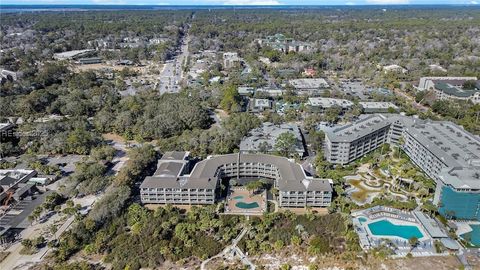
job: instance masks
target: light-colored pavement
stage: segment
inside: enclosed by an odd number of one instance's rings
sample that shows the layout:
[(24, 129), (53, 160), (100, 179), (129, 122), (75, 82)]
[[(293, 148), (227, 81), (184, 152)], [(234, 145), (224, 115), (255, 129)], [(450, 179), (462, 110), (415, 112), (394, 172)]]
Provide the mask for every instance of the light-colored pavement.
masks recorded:
[[(67, 218), (63, 215), (57, 213), (51, 217), (44, 223), (40, 223), (38, 222), (27, 228), (20, 233), (20, 239), (33, 239), (41, 235), (42, 235), (49, 241), (59, 239), (62, 233), (69, 229), (75, 219), (74, 215)], [(20, 240), (4, 250), (11, 253), (0, 263), (0, 269), (28, 269), (35, 263), (40, 262), (50, 250), (47, 246), (43, 247), (36, 253), (32, 255), (25, 255), (19, 254), (23, 247)], [(74, 199), (74, 204), (79, 204), (83, 207), (90, 207), (95, 201), (97, 196), (90, 195), (92, 196), (87, 196), (80, 199)], [(48, 237), (48, 233), (46, 233), (53, 224), (59, 225), (58, 230), (52, 235)]]
[(181, 90), (180, 88), (180, 84), (185, 77), (184, 70), (189, 54), (189, 47), (190, 37), (187, 33), (182, 42), (183, 42), (180, 48), (181, 51), (179, 55), (175, 56), (173, 60), (167, 61), (163, 67), (160, 73), (160, 80), (158, 85), (160, 94), (169, 93), (177, 93)]
[[(11, 253), (0, 264), (0, 269), (28, 269), (35, 263), (39, 262), (47, 255), (50, 250), (48, 247), (44, 247), (36, 253), (32, 255), (25, 255), (19, 254), (23, 247), (20, 240), (4, 250)], [(49, 241), (59, 239), (62, 233), (69, 229), (75, 220), (75, 216), (71, 216), (62, 222), (62, 218), (66, 218), (57, 213), (51, 217), (43, 224), (37, 223), (27, 228), (20, 233), (20, 239), (32, 239), (41, 235), (45, 235), (44, 231), (48, 230), (49, 225), (56, 223), (60, 226), (53, 236), (47, 237), (43, 236)], [(111, 174), (117, 174), (128, 159), (126, 155), (126, 146), (120, 143), (115, 143), (113, 146), (117, 151), (113, 160), (116, 164), (112, 169)], [(74, 204), (80, 204), (82, 208), (90, 209), (96, 201), (100, 199), (103, 194), (98, 195), (91, 195), (80, 198), (73, 198)]]

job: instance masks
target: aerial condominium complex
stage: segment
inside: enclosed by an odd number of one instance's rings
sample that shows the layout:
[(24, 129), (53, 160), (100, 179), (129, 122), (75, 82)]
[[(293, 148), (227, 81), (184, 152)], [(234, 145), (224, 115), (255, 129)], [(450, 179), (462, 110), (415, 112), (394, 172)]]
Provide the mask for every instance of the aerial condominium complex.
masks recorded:
[(338, 164), (346, 164), (351, 162), (374, 150), (383, 144), (387, 142), (388, 136), (390, 129), (390, 124), (383, 115), (374, 115), (364, 118), (353, 124), (342, 127), (331, 132), (327, 132), (325, 138), (325, 151), (324, 151), (327, 161)]
[(436, 181), (436, 190), (434, 199), (434, 203), (439, 206), (440, 213), (453, 218), (464, 219), (480, 219), (480, 138), (477, 137), (467, 132), (462, 128), (450, 122), (429, 122), (425, 123), (417, 123), (411, 127), (407, 127), (404, 131), (405, 143), (403, 148), (415, 164), (422, 168), (424, 172)]
[(461, 219), (475, 219), (480, 220), (480, 138), (467, 132), (461, 127), (446, 121), (438, 122), (426, 121), (415, 118), (398, 115), (372, 115), (352, 124), (326, 133), (325, 156), (328, 161), (339, 164), (346, 164), (374, 150), (384, 143), (401, 144), (403, 149), (413, 162), (417, 165), (430, 177), (435, 180), (436, 184), (434, 203), (439, 206), (440, 213), (449, 217)]
[(224, 178), (265, 178), (274, 180), (274, 187), (279, 190), (278, 202), (281, 207), (329, 207), (332, 197), (332, 181), (328, 179), (317, 179), (306, 175), (301, 166), (285, 158), (276, 156), (260, 154), (230, 154), (210, 157), (197, 163), (189, 173), (188, 170), (188, 153), (180, 152), (168, 152), (159, 160), (157, 172), (152, 176), (146, 177), (140, 187), (141, 193), (141, 199), (143, 203), (174, 204), (186, 204), (190, 205), (201, 204), (213, 204), (218, 198), (217, 188), (220, 184), (220, 180)]
[[(480, 103), (480, 81), (477, 80), (477, 77), (424, 77), (420, 79), (418, 87), (419, 91), (428, 90), (433, 90), (437, 99), (444, 100), (457, 100), (470, 101), (475, 104)], [(468, 89), (464, 87), (464, 86), (467, 81), (471, 81), (475, 85)]]

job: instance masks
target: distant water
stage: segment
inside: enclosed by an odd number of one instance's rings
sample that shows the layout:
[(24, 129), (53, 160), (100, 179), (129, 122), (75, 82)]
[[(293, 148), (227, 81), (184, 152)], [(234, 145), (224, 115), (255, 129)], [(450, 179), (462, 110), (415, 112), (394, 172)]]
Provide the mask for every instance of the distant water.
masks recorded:
[(441, 8), (446, 8), (468, 6), (471, 8), (479, 8), (478, 6), (466, 5), (392, 5), (384, 6), (380, 5), (336, 6), (319, 5), (313, 6), (288, 5), (266, 6), (248, 6), (244, 5), (240, 6), (218, 5), (184, 5), (180, 6), (170, 5), (0, 5), (0, 13), (11, 13), (34, 12), (63, 12), (76, 11), (123, 10), (192, 10), (227, 9), (298, 9), (331, 9), (333, 8), (338, 9), (342, 8), (347, 9), (372, 9), (385, 8), (389, 9), (410, 8), (430, 8), (434, 7)]

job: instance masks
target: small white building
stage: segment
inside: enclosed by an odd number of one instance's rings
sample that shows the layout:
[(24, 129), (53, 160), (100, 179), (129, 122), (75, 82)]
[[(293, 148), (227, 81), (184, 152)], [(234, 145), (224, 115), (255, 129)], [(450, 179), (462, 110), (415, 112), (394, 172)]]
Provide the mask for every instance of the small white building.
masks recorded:
[(93, 52), (95, 51), (90, 49), (85, 49), (83, 50), (76, 50), (68, 51), (60, 53), (55, 53), (53, 57), (57, 60), (68, 60), (75, 59), (87, 56), (88, 55)]
[(353, 102), (350, 101), (345, 99), (326, 98), (318, 97), (313, 97), (308, 99), (308, 101), (306, 105), (313, 110), (317, 111), (324, 112), (326, 109), (331, 108), (336, 106), (341, 108), (343, 112), (347, 110), (353, 106)]
[(408, 72), (409, 71), (405, 68), (401, 66), (394, 64), (391, 65), (383, 66), (383, 68), (382, 68), (385, 74), (391, 72), (398, 73), (402, 73), (404, 74)]
[(325, 79), (321, 78), (304, 78), (302, 79), (293, 79), (289, 81), (289, 84), (294, 88), (297, 93), (301, 95), (314, 96), (319, 95), (323, 93), (325, 89), (329, 87), (329, 85)]
[(249, 100), (249, 111), (252, 112), (261, 112), (268, 111), (273, 109), (273, 101), (272, 101), (268, 99), (261, 99), (253, 98)]
[(363, 108), (363, 112), (366, 113), (387, 113), (393, 110), (393, 111), (397, 112), (399, 109), (396, 105), (390, 102), (359, 102), (359, 105)]
[(226, 52), (224, 53), (223, 54), (223, 63), (225, 68), (227, 69), (232, 68), (236, 66), (240, 65), (242, 59), (239, 57), (237, 52)]

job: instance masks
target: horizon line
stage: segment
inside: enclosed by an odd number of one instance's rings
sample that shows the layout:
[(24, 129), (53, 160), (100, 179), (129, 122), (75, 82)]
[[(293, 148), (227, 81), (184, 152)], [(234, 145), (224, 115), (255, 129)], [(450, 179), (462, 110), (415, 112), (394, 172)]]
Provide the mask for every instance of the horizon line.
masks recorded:
[(184, 6), (191, 7), (199, 6), (222, 7), (282, 7), (295, 6), (304, 7), (327, 6), (345, 6), (349, 7), (364, 6), (380, 6), (384, 7), (393, 6), (476, 6), (480, 7), (480, 5), (471, 3), (455, 4), (446, 3), (434, 4), (416, 4), (412, 3), (398, 4), (336, 4), (295, 4), (261, 5), (243, 5), (221, 4), (167, 4), (169, 3), (161, 4), (117, 4), (113, 3), (109, 4), (64, 4), (60, 3), (30, 4), (25, 3), (19, 4), (4, 4), (0, 3), (0, 7), (3, 6), (148, 6), (171, 7), (180, 7)]

